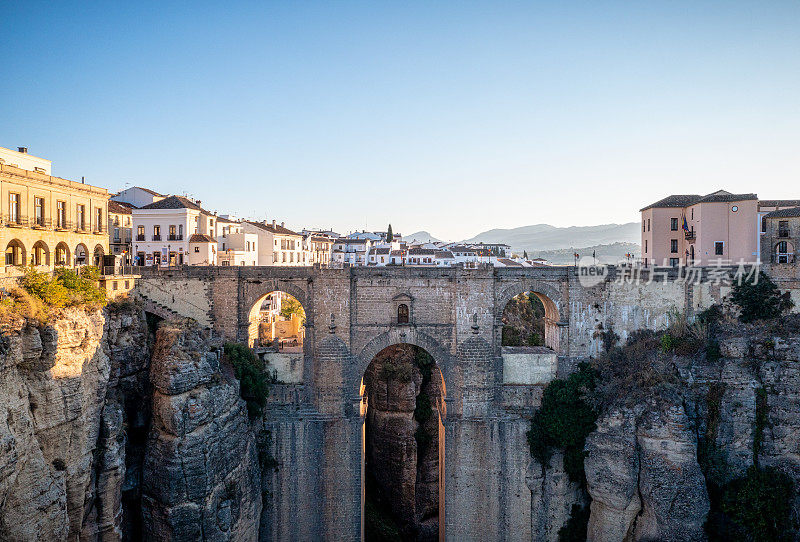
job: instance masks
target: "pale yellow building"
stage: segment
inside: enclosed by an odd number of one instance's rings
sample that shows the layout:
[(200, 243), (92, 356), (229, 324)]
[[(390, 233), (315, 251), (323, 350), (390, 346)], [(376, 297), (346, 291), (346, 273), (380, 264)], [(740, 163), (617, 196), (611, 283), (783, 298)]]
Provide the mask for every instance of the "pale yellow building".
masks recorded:
[(102, 266), (102, 257), (109, 252), (108, 219), (107, 211), (109, 195), (105, 189), (48, 175), (49, 168), (37, 167), (40, 171), (27, 170), (17, 166), (31, 163), (48, 162), (21, 152), (0, 148), (0, 238), (0, 245), (5, 248), (4, 269), (9, 273), (11, 266), (33, 265), (49, 269), (57, 265), (72, 266), (93, 264)]

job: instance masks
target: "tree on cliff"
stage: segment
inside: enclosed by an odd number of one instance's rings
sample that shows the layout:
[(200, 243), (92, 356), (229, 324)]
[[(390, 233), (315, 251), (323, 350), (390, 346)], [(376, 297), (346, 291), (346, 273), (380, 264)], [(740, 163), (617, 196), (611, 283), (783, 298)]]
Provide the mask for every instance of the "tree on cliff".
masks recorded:
[(793, 307), (793, 303), (788, 292), (782, 293), (772, 280), (761, 270), (757, 276), (748, 277), (734, 284), (731, 294), (731, 299), (740, 309), (739, 319), (745, 323), (757, 320), (776, 318)]

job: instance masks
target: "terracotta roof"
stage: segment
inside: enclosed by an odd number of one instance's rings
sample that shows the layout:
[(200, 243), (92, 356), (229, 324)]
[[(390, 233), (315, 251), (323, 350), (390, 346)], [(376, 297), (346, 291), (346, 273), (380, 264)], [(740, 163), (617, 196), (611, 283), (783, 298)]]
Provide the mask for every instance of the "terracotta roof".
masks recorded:
[(759, 200), (759, 207), (796, 207), (800, 206), (800, 200)]
[(189, 239), (189, 243), (216, 243), (216, 240), (212, 237), (208, 235), (204, 234), (192, 234)]
[(773, 211), (763, 216), (767, 218), (781, 218), (800, 217), (800, 206), (791, 208)]
[(508, 267), (523, 267), (523, 265), (522, 264), (506, 258), (498, 258), (498, 262)]
[(210, 214), (205, 211), (199, 206), (183, 196), (172, 195), (163, 199), (141, 207), (141, 209), (175, 209), (186, 208), (201, 211), (205, 213)]
[(408, 251), (410, 256), (411, 255), (435, 255), (436, 251), (433, 249), (416, 248), (412, 248)]
[(755, 193), (739, 194), (733, 194), (724, 190), (720, 190), (703, 197), (694, 203), (717, 202), (731, 202), (751, 200), (757, 200), (758, 198)]
[(681, 208), (690, 206), (699, 203), (722, 202), (730, 202), (752, 200), (758, 200), (757, 195), (753, 193), (741, 194), (733, 194), (724, 190), (720, 190), (706, 195), (671, 195), (639, 210), (642, 211), (652, 208)]
[(390, 254), (390, 249), (388, 248), (378, 248), (374, 250), (374, 254), (381, 255), (385, 255)]
[(267, 231), (271, 233), (276, 234), (292, 235), (301, 236), (301, 234), (288, 229), (278, 224), (272, 225), (272, 223), (265, 224), (261, 222), (246, 221), (246, 222), (263, 230)]
[(652, 208), (679, 208), (691, 205), (702, 197), (701, 195), (671, 195), (643, 208), (639, 210), (642, 211)]
[(435, 253), (435, 257), (439, 259), (452, 259), (455, 257), (454, 256), (451, 251), (447, 250), (444, 251), (440, 250), (436, 250)]
[(108, 213), (127, 214), (131, 214), (131, 210), (132, 206), (124, 205), (120, 203), (113, 200), (109, 200), (108, 205)]

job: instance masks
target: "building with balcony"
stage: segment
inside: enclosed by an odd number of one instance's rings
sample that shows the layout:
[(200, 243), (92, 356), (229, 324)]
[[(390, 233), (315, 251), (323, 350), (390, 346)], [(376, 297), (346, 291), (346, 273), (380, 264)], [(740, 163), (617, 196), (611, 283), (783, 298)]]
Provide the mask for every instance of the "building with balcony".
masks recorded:
[(722, 189), (707, 195), (672, 195), (641, 209), (641, 236), (642, 264), (646, 266), (662, 266), (693, 265), (704, 266), (720, 264), (755, 263), (762, 255), (762, 239), (768, 227), (764, 217), (775, 210), (800, 205), (797, 200), (759, 200), (756, 194), (733, 194)]
[[(139, 208), (132, 207), (132, 252), (134, 265), (160, 266), (191, 265), (217, 265), (217, 249), (215, 236), (216, 228), (216, 216), (202, 208), (199, 202), (180, 196), (173, 195), (160, 198)], [(122, 197), (119, 193), (115, 198)]]
[(5, 249), (5, 270), (10, 271), (9, 266), (32, 265), (49, 269), (55, 266), (102, 265), (102, 259), (109, 251), (108, 222), (107, 213), (109, 196), (107, 189), (52, 176), (50, 162), (27, 154), (27, 150), (21, 147), (19, 152), (0, 147), (0, 243)]
[(768, 212), (762, 219), (761, 250), (761, 261), (765, 263), (778, 264), (796, 264), (800, 255), (800, 206)]
[(121, 203), (113, 200), (109, 200), (108, 205), (108, 222), (109, 244), (110, 253), (121, 257), (125, 263), (129, 263), (132, 252), (132, 205), (125, 203)]

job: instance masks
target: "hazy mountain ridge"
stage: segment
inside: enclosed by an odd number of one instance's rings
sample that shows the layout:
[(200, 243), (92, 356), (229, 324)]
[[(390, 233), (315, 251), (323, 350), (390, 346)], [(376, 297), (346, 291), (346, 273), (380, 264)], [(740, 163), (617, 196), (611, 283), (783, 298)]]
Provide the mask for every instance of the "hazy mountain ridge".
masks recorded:
[(409, 242), (413, 241), (424, 242), (440, 242), (441, 240), (437, 238), (432, 236), (429, 232), (423, 230), (414, 233), (410, 235), (403, 236), (401, 241)]
[(590, 226), (557, 227), (545, 224), (539, 224), (509, 229), (494, 229), (483, 232), (465, 241), (472, 243), (482, 242), (487, 243), (505, 243), (511, 246), (514, 252), (555, 250), (573, 247), (589, 247), (619, 243), (629, 243), (638, 244), (640, 240), (639, 222), (633, 222), (624, 224), (609, 224)]

